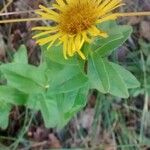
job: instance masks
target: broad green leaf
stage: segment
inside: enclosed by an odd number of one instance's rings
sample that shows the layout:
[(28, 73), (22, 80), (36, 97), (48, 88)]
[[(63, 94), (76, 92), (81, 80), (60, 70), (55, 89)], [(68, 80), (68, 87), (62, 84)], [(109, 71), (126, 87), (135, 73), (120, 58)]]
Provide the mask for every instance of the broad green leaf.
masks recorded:
[(127, 87), (124, 81), (118, 72), (112, 67), (110, 63), (106, 60), (107, 61), (104, 61), (106, 68), (106, 69), (108, 72), (108, 76), (110, 84), (109, 93), (115, 96), (121, 97), (123, 98), (127, 98), (129, 95)]
[(40, 110), (42, 114), (45, 124), (46, 127), (48, 128), (52, 127), (63, 128), (74, 115), (83, 108), (86, 104), (87, 96), (89, 88), (87, 84), (85, 87), (70, 92), (58, 94), (45, 93), (45, 95), (41, 94), (32, 95), (28, 101), (27, 105), (28, 107), (36, 110)]
[(117, 27), (118, 26), (116, 21), (112, 20), (108, 20), (110, 21), (103, 22), (99, 24), (98, 23), (98, 28), (104, 31), (110, 32), (114, 32), (113, 31), (112, 29)]
[(58, 128), (61, 128), (67, 124), (70, 119), (86, 105), (88, 92), (89, 88), (87, 84), (86, 86), (80, 89), (66, 93), (57, 95), (56, 98), (57, 103), (60, 114), (61, 120), (59, 120), (58, 124)]
[(21, 63), (28, 64), (28, 61), (27, 50), (25, 46), (26, 45), (21, 45), (18, 51), (15, 53), (14, 58), (14, 62), (17, 63)]
[[(98, 64), (100, 63), (96, 63), (94, 59), (91, 57), (89, 57), (88, 62), (88, 75), (90, 82), (90, 84), (91, 88), (96, 89), (103, 93), (105, 93), (108, 91), (104, 88), (101, 78), (101, 76), (105, 76), (104, 77), (107, 75), (103, 70), (103, 73), (100, 69), (103, 67)], [(105, 82), (107, 82), (107, 85), (108, 83), (107, 79)], [(104, 71), (104, 68), (103, 69)]]
[(66, 114), (69, 110), (70, 112), (75, 102), (76, 96), (77, 98), (78, 92), (80, 90), (75, 90), (67, 93), (57, 94), (56, 93), (55, 100), (57, 101), (59, 110), (60, 110), (62, 116), (62, 118), (65, 112)]
[(53, 76), (54, 78), (57, 73), (58, 75), (58, 72), (64, 68), (64, 65), (58, 63), (50, 60), (51, 59), (45, 58), (46, 60), (47, 67), (46, 71), (48, 72), (46, 72), (49, 79), (52, 80)]
[[(89, 85), (87, 84), (86, 86), (78, 90), (78, 94), (77, 95), (73, 106), (65, 115), (66, 117), (71, 116), (73, 116), (75, 112), (76, 113), (77, 112), (86, 105), (87, 101), (87, 97), (89, 90)], [(69, 102), (69, 99), (68, 100)]]
[(81, 89), (76, 90), (66, 93), (59, 94), (53, 95), (53, 98), (54, 100), (57, 104), (57, 108), (59, 115), (57, 121), (57, 128), (63, 128), (74, 115), (83, 108), (86, 104), (87, 97), (88, 91), (88, 85), (85, 85), (87, 86), (81, 88)]
[(140, 85), (139, 81), (135, 78), (135, 76), (131, 74), (128, 70), (124, 69), (123, 67), (119, 65), (114, 63), (110, 63), (114, 69), (119, 73), (117, 74), (121, 74), (120, 75), (124, 81), (128, 89), (129, 88), (136, 88), (140, 86)]
[(46, 93), (44, 94), (34, 94), (30, 95), (30, 96), (26, 104), (27, 107), (34, 110), (39, 111), (41, 112), (45, 125), (47, 128), (54, 127), (56, 127), (59, 120), (61, 119), (59, 115), (59, 108), (57, 107), (57, 103), (56, 99), (52, 96), (47, 96)]
[[(117, 33), (113, 35), (109, 35), (108, 38), (96, 38), (91, 47), (91, 48), (93, 51), (94, 52), (99, 52), (102, 56), (104, 55), (105, 57), (105, 53), (108, 53), (110, 48), (111, 47), (111, 43), (112, 45), (113, 43), (112, 48), (115, 46), (116, 46), (117, 42), (121, 40), (123, 37), (122, 33), (118, 32), (120, 33)], [(98, 51), (102, 50), (101, 51), (101, 52)], [(108, 48), (109, 48), (109, 49), (105, 49)]]
[(111, 54), (112, 50), (113, 51), (124, 43), (128, 38), (132, 32), (132, 28), (130, 26), (124, 25), (118, 25), (114, 22), (110, 21), (105, 23), (98, 27), (102, 30), (103, 30), (108, 33), (108, 38), (96, 38), (96, 39), (92, 45), (91, 48), (95, 53), (101, 57), (104, 57)]
[(59, 120), (61, 120), (60, 116), (59, 115), (59, 107), (58, 109), (57, 104), (55, 100), (51, 99), (47, 99), (47, 97), (43, 96), (42, 98), (41, 96), (40, 103), (40, 110), (42, 114), (45, 124), (45, 125), (47, 128), (52, 127), (56, 127)]
[(45, 75), (45, 73), (39, 68), (31, 65), (25, 64), (15, 63), (11, 63), (9, 64), (5, 64), (0, 66), (0, 69), (4, 74), (7, 80), (7, 84), (10, 86), (15, 88), (23, 92), (28, 94), (31, 93), (35, 93), (42, 92), (46, 89), (47, 85), (47, 81)]
[(39, 93), (34, 94), (36, 93), (32, 94), (30, 94), (28, 98), (28, 101), (26, 102), (26, 106), (29, 108), (37, 111), (40, 110), (40, 104), (41, 106), (40, 102), (41, 98), (41, 94)]
[[(55, 93), (64, 93), (78, 89), (82, 87), (86, 84), (87, 84), (88, 80), (88, 79), (82, 72), (79, 67), (80, 66), (67, 66), (69, 65), (62, 67), (61, 69), (53, 74), (52, 73), (51, 71), (50, 76), (50, 80), (51, 78), (49, 85), (50, 85), (48, 90), (51, 94), (52, 92)], [(51, 68), (53, 67), (52, 65)]]
[(6, 103), (10, 103), (16, 105), (21, 105), (26, 104), (27, 98), (28, 100), (28, 95), (25, 94), (19, 91), (18, 90), (8, 86), (0, 86), (0, 99), (6, 102)]
[(4, 102), (6, 101), (0, 100), (0, 128), (5, 129), (7, 128), (9, 121), (9, 114), (11, 109), (11, 105), (6, 103)]
[(78, 64), (78, 61), (77, 56), (72, 57), (68, 57), (68, 59), (65, 59), (63, 55), (63, 49), (62, 45), (55, 45), (57, 46), (53, 46), (48, 50), (47, 51), (47, 46), (43, 46), (41, 47), (44, 52), (44, 55), (52, 61), (60, 64), (67, 65), (74, 65)]
[(119, 73), (113, 68), (108, 60), (104, 58), (101, 58), (95, 54), (93, 56), (92, 53), (90, 59), (89, 57), (88, 74), (89, 78), (91, 82), (91, 88), (95, 88), (101, 92), (104, 93), (109, 93), (115, 96), (127, 98), (125, 97), (129, 97), (127, 87)]

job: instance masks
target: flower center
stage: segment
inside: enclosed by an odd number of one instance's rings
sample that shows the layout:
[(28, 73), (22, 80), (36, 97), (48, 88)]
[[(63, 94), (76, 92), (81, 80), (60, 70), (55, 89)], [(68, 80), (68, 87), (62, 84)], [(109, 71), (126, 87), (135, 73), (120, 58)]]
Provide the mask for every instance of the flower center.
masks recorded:
[(79, 3), (73, 5), (73, 3), (70, 7), (68, 4), (68, 8), (61, 13), (60, 16), (60, 22), (59, 24), (61, 31), (72, 35), (76, 34), (88, 29), (89, 28), (93, 25), (94, 25), (96, 20), (97, 20), (98, 16), (97, 12), (95, 11), (97, 10), (95, 5), (93, 4), (95, 3), (80, 2), (79, 0)]

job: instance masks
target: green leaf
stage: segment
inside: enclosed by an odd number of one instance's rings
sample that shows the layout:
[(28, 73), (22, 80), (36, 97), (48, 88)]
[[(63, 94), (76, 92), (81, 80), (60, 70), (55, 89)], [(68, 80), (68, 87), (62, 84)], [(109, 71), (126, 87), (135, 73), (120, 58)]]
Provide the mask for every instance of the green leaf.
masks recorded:
[(15, 63), (11, 63), (9, 64), (5, 64), (0, 66), (0, 70), (4, 73), (4, 77), (5, 76), (7, 80), (7, 84), (11, 87), (18, 89), (18, 90), (28, 94), (33, 93), (37, 93), (42, 92), (46, 89), (47, 85), (47, 80), (45, 76), (45, 74), (42, 69), (31, 65), (25, 64)]
[(77, 90), (71, 91), (66, 93), (56, 94), (54, 95), (48, 92), (46, 95), (46, 92), (44, 96), (44, 94), (40, 94), (32, 95), (27, 104), (28, 107), (36, 110), (40, 110), (42, 114), (45, 124), (46, 127), (48, 128), (52, 127), (63, 128), (74, 115), (86, 105), (87, 96), (89, 88), (87, 84), (86, 86), (81, 88)]
[(120, 75), (111, 65), (107, 60), (105, 63), (104, 61), (106, 68), (106, 69), (108, 72), (109, 83), (110, 85), (109, 89), (109, 93), (115, 96), (121, 97), (123, 98), (127, 98), (129, 95), (127, 87), (124, 81)]
[(53, 46), (48, 50), (47, 51), (47, 46), (43, 46), (41, 47), (44, 53), (44, 55), (52, 61), (60, 64), (67, 65), (74, 65), (78, 64), (78, 61), (77, 56), (72, 57), (68, 57), (68, 59), (65, 59), (63, 55), (63, 49), (62, 45), (55, 45), (57, 46)]
[(43, 100), (41, 96), (40, 103), (40, 110), (42, 114), (45, 124), (45, 125), (47, 128), (52, 127), (56, 127), (59, 120), (61, 120), (60, 116), (59, 115), (59, 109), (58, 109), (56, 101), (53, 99), (47, 99), (47, 97), (43, 96)]
[[(105, 72), (101, 72), (100, 68), (102, 68), (103, 67), (98, 64), (100, 63), (95, 62), (95, 60), (91, 57), (89, 57), (88, 62), (88, 75), (90, 82), (91, 86), (90, 84), (91, 88), (92, 88), (96, 89), (103, 93), (107, 93), (107, 92), (104, 87), (101, 79), (101, 76), (106, 76), (106, 73)], [(99, 59), (101, 59), (100, 57)], [(106, 81), (107, 83), (107, 80)]]
[(121, 74), (120, 75), (124, 81), (128, 89), (131, 88), (136, 88), (140, 86), (140, 85), (139, 81), (135, 78), (135, 76), (131, 74), (128, 70), (124, 69), (123, 67), (119, 65), (114, 63), (110, 63), (114, 69), (119, 73), (117, 74)]
[[(117, 42), (121, 40), (123, 37), (124, 36), (120, 33), (115, 33), (117, 34), (111, 35), (113, 36), (109, 35), (108, 38), (99, 38), (95, 39), (95, 40), (92, 45), (91, 48), (92, 46), (92, 51), (96, 53), (96, 52), (98, 53), (99, 51), (99, 55), (100, 53), (101, 57), (107, 55), (107, 54), (109, 51), (109, 49), (113, 50), (111, 49), (115, 46), (116, 46)], [(111, 48), (111, 44), (113, 44), (112, 47), (112, 48)]]
[(116, 21), (112, 20), (108, 20), (110, 21), (103, 22), (99, 24), (98, 23), (98, 28), (104, 31), (110, 32), (114, 32), (113, 31), (112, 29), (117, 27), (118, 26)]
[(21, 63), (28, 64), (28, 61), (27, 50), (25, 46), (26, 45), (21, 45), (18, 51), (15, 53), (14, 58), (14, 62), (17, 63)]
[(28, 98), (28, 101), (26, 102), (26, 106), (31, 109), (38, 111), (40, 110), (40, 106), (41, 94), (39, 93), (40, 94), (35, 93), (37, 94), (30, 94)]
[(78, 112), (86, 105), (88, 92), (89, 88), (87, 84), (85, 87), (83, 87), (80, 89), (66, 93), (57, 95), (56, 98), (57, 103), (60, 114), (61, 121), (60, 119), (57, 126), (59, 128), (60, 128), (64, 127), (73, 116)]
[(46, 73), (49, 79), (52, 80), (53, 77), (55, 77), (55, 75), (59, 73), (59, 71), (63, 69), (64, 67), (64, 65), (58, 63), (50, 60), (51, 59), (45, 58), (46, 60), (45, 59), (47, 66), (47, 70), (46, 68), (47, 72), (48, 73)]
[[(78, 89), (82, 87), (86, 84), (88, 83), (88, 79), (86, 75), (85, 76), (81, 70), (80, 70), (79, 66), (61, 66), (57, 64), (54, 64), (55, 68), (52, 66), (50, 67), (53, 68), (50, 71), (49, 76), (50, 74), (50, 80), (49, 84), (50, 86), (48, 90), (51, 93), (63, 93), (71, 91)], [(58, 67), (59, 69), (56, 68)], [(51, 71), (52, 70), (53, 70), (53, 72)]]
[(19, 91), (18, 90), (8, 86), (0, 86), (0, 96), (1, 100), (5, 101), (6, 103), (10, 103), (16, 105), (21, 105), (26, 104), (27, 98), (28, 100), (28, 95), (25, 94)]
[(27, 103), (26, 104), (27, 107), (34, 110), (39, 111), (40, 111), (44, 120), (45, 126), (48, 128), (52, 127), (52, 128), (56, 127), (59, 120), (61, 119), (59, 115), (59, 108), (57, 107), (57, 103), (56, 99), (52, 96), (47, 96), (46, 93), (44, 94), (34, 94), (30, 95), (30, 96)]
[(124, 25), (113, 25), (110, 29), (110, 26), (106, 27), (108, 26), (105, 27), (104, 31), (108, 33), (108, 38), (97, 38), (91, 48), (95, 53), (101, 57), (104, 57), (110, 55), (112, 51), (113, 51), (124, 43), (128, 38), (132, 32), (132, 28), (130, 26)]
[(11, 109), (11, 105), (6, 103), (2, 100), (0, 100), (0, 115), (1, 113), (0, 118), (0, 128), (5, 129), (7, 128), (9, 121), (9, 114)]
[(50, 96), (48, 97), (45, 92), (45, 94), (32, 94), (29, 99), (26, 105), (28, 108), (38, 111), (42, 112), (41, 113), (46, 127), (48, 128), (52, 127), (52, 128), (56, 127), (58, 122), (61, 118), (60, 119), (59, 109), (57, 105), (57, 101), (56, 100), (53, 96)]
[[(87, 86), (80, 88), (82, 89), (79, 89), (75, 99), (74, 104), (70, 110), (68, 110), (68, 113), (67, 111), (66, 116), (73, 116), (74, 114), (75, 113), (76, 113), (80, 110), (86, 105), (87, 101), (87, 97), (89, 90), (89, 85), (85, 85)], [(68, 99), (68, 104), (70, 100), (71, 99)], [(74, 93), (73, 91), (72, 94)], [(66, 101), (67, 103), (67, 100)]]
[[(83, 108), (86, 104), (88, 89), (89, 89), (87, 84), (86, 86), (81, 88), (77, 90), (71, 91), (67, 93), (58, 94), (54, 95), (51, 97), (48, 98), (54, 101), (52, 102), (56, 102), (56, 108), (53, 110), (49, 108), (50, 104), (48, 105), (47, 106), (47, 111), (45, 110), (42, 111), (46, 111), (42, 114), (45, 115), (45, 122), (48, 128), (52, 126), (52, 123), (48, 120), (52, 120), (53, 116), (55, 116), (56, 121), (57, 119), (56, 125), (55, 127), (59, 128), (63, 128), (74, 115)], [(51, 116), (51, 118), (47, 118), (50, 116)], [(46, 109), (46, 106), (42, 106), (45, 107)], [(49, 101), (51, 100), (46, 100)], [(48, 114), (49, 112), (49, 116)], [(54, 107), (54, 104), (53, 105)]]
[(89, 57), (88, 74), (89, 78), (91, 82), (91, 88), (95, 88), (101, 92), (104, 93), (109, 93), (115, 96), (126, 98), (129, 96), (126, 84), (125, 85), (124, 81), (118, 72), (114, 69), (108, 60), (104, 58), (101, 58), (95, 54), (91, 55), (90, 59)]

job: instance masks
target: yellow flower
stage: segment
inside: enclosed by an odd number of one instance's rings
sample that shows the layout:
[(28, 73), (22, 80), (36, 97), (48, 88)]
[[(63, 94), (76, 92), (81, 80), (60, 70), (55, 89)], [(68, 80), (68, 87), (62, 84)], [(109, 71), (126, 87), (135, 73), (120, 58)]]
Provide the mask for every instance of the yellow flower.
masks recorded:
[(86, 59), (85, 56), (81, 50), (82, 46), (86, 42), (90, 43), (91, 42), (93, 38), (98, 36), (106, 38), (108, 36), (107, 33), (99, 29), (98, 29), (96, 25), (109, 20), (114, 20), (118, 17), (118, 13), (112, 13), (112, 11), (122, 5), (123, 5), (122, 0), (57, 0), (55, 1), (57, 2), (52, 5), (54, 9), (53, 10), (41, 5), (38, 7), (41, 9), (35, 12), (40, 15), (42, 19), (50, 20), (54, 22), (52, 26), (40, 26), (32, 28), (32, 30), (41, 31), (32, 37), (38, 40), (36, 40), (39, 45), (43, 45), (48, 44), (48, 49), (55, 43), (63, 44), (63, 54), (66, 60), (68, 56), (72, 56), (78, 53), (81, 57), (82, 59)]

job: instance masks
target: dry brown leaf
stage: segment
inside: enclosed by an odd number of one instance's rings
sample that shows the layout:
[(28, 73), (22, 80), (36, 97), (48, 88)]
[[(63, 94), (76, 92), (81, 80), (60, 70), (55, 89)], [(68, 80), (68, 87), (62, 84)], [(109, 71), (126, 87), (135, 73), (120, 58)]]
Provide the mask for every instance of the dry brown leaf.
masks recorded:
[(55, 135), (51, 133), (50, 135), (49, 133), (49, 137), (48, 135), (50, 142), (51, 149), (52, 148), (57, 148), (57, 149), (62, 147), (59, 140), (58, 139)]

